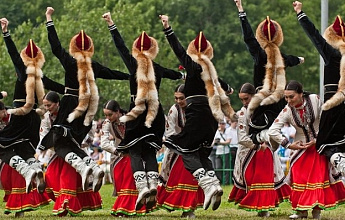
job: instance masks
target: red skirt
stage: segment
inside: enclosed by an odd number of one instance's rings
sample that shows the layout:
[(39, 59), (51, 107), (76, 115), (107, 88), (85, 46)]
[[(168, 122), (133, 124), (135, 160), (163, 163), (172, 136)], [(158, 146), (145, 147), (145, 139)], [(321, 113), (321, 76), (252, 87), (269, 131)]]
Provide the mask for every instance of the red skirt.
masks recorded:
[(199, 207), (203, 207), (204, 195), (203, 190), (198, 186), (198, 182), (195, 179), (192, 174), (185, 169), (181, 156), (178, 157), (171, 170), (166, 186), (158, 186), (157, 203), (157, 207), (164, 208), (169, 211), (180, 210), (184, 212), (195, 210)]
[(55, 202), (53, 209), (53, 215), (66, 216), (68, 213), (73, 216), (78, 214), (85, 210), (89, 210), (94, 211), (102, 208), (102, 200), (99, 192), (93, 192), (91, 189), (86, 191), (82, 191), (81, 181), (81, 177), (72, 166), (59, 157), (55, 157), (50, 163), (47, 168), (46, 175), (47, 190), (52, 198)]
[(4, 214), (8, 214), (12, 212), (33, 211), (43, 206), (48, 205), (51, 200), (46, 192), (40, 194), (34, 186), (30, 193), (26, 193), (26, 185), (25, 180), (22, 175), (21, 175), (14, 169), (7, 164), (3, 164), (1, 171), (1, 183), (5, 192), (4, 201), (6, 202)]
[(339, 204), (344, 203), (345, 199), (345, 187), (341, 180), (331, 183), (330, 180), (329, 163), (326, 156), (318, 154), (314, 146), (307, 149), (295, 162), (292, 160), (290, 173), (292, 186), (291, 201), (293, 211), (294, 210), (307, 210), (317, 206), (322, 209), (326, 210), (333, 209)]
[(268, 149), (264, 151), (260, 150), (255, 153), (244, 172), (244, 176), (246, 184), (247, 191), (234, 186), (229, 196), (228, 201), (239, 205), (239, 208), (244, 209), (248, 211), (255, 211), (259, 212), (266, 211), (274, 211), (278, 207), (281, 202), (288, 200), (291, 192), (291, 188), (286, 184), (284, 184), (280, 187), (275, 189), (274, 176), (274, 164), (272, 151)]
[(146, 210), (145, 204), (141, 209), (137, 211), (135, 210), (135, 206), (138, 195), (138, 190), (137, 192), (135, 183), (131, 166), (131, 160), (129, 156), (124, 156), (120, 161), (115, 164), (113, 172), (115, 188), (118, 196), (117, 197), (110, 213), (115, 216), (137, 216), (144, 215), (149, 212), (153, 210)]

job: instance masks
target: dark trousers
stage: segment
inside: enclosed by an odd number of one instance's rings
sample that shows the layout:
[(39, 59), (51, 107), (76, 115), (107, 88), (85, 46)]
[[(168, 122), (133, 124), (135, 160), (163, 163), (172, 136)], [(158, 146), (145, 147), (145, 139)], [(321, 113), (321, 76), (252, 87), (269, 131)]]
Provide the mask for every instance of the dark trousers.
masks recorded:
[(68, 153), (72, 152), (76, 153), (79, 157), (83, 159), (84, 157), (88, 156), (84, 151), (68, 138), (62, 138), (58, 140), (57, 140), (54, 147), (56, 154), (64, 160), (65, 160), (65, 158)]
[(186, 153), (182, 155), (182, 159), (184, 163), (185, 168), (192, 174), (197, 170), (200, 168), (204, 168), (205, 170), (206, 171), (213, 170), (213, 168), (211, 160), (209, 158), (212, 148), (207, 148), (203, 147), (198, 150), (198, 151), (190, 153)]
[(4, 162), (8, 164), (9, 164), (10, 160), (12, 157), (17, 155), (24, 159), (25, 161), (30, 158), (34, 158), (35, 153), (36, 153), (35, 149), (31, 144), (30, 142), (24, 142), (17, 144), (7, 148), (0, 148), (0, 159)]
[[(133, 146), (129, 148), (129, 152), (131, 159), (131, 164), (132, 172), (134, 173), (138, 171), (143, 171), (147, 172), (151, 171), (158, 172), (158, 166), (156, 158), (156, 149), (149, 144), (142, 141), (140, 141)], [(144, 164), (145, 162), (145, 168), (144, 166), (143, 162)]]

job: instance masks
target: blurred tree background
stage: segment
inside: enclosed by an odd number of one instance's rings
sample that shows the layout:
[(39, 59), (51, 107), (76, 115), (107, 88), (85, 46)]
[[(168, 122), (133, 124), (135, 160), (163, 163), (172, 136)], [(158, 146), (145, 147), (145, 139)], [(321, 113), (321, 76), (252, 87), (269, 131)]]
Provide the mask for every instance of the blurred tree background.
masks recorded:
[[(45, 15), (46, 7), (50, 6), (54, 8), (53, 20), (63, 47), (68, 50), (70, 39), (82, 29), (93, 39), (95, 46), (95, 52), (93, 59), (110, 68), (128, 72), (120, 57), (111, 38), (106, 22), (102, 18), (102, 14), (109, 11), (113, 19), (130, 50), (134, 40), (144, 31), (158, 40), (160, 51), (155, 61), (165, 67), (178, 70), (179, 63), (172, 51), (162, 31), (162, 27), (158, 14), (165, 14), (169, 16), (170, 23), (181, 42), (186, 48), (199, 32), (203, 31), (206, 37), (212, 44), (214, 48), (214, 56), (213, 61), (220, 77), (230, 84), (235, 90), (234, 94), (230, 96), (233, 107), (238, 110), (241, 104), (237, 96), (237, 91), (244, 82), (252, 82), (253, 68), (253, 61), (244, 44), (238, 17), (238, 12), (233, 0), (218, 0), (214, 1), (204, 0), (167, 0), (163, 1), (153, 0), (38, 0), (2, 0), (0, 7), (0, 17), (6, 17), (9, 21), (9, 28), (11, 35), (19, 50), (23, 49), (31, 38), (41, 48), (44, 53), (46, 60), (43, 70), (44, 74), (56, 81), (63, 83), (64, 75), (63, 69), (57, 58), (53, 56), (47, 37), (47, 32), (45, 26)], [(294, 79), (303, 83), (306, 90), (315, 93), (319, 93), (319, 55), (299, 24), (292, 6), (292, 0), (273, 1), (269, 0), (243, 0), (242, 3), (254, 31), (259, 23), (268, 15), (282, 26), (284, 34), (284, 42), (280, 49), (283, 53), (305, 57), (305, 63), (296, 67), (286, 69), (287, 80)], [(111, 99), (117, 100), (124, 109), (128, 108), (130, 99), (128, 82), (97, 79), (97, 83), (101, 96), (98, 117), (102, 117), (102, 104)], [(6, 105), (11, 105), (15, 80), (15, 72), (2, 37), (0, 39), (0, 90), (9, 92), (9, 97), (3, 100)], [(175, 86), (184, 81), (173, 81), (164, 79), (160, 91), (160, 98), (166, 112), (174, 102), (173, 93)], [(319, 30), (320, 28), (321, 13), (320, 6), (320, 0), (313, 1), (302, 1), (303, 9)], [(331, 0), (329, 4), (329, 24), (333, 23), (335, 16), (345, 11), (345, 2), (341, 0)]]

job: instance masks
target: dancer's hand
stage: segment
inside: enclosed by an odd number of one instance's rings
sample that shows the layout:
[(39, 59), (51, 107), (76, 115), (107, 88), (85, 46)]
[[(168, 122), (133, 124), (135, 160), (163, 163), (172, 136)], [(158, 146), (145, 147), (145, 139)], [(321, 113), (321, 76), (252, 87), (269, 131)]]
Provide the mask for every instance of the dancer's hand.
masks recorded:
[(112, 20), (110, 12), (108, 12), (102, 15), (102, 16), (104, 20), (108, 23), (108, 26), (110, 26), (114, 24), (113, 20)]
[(54, 12), (54, 8), (50, 7), (47, 7), (45, 15), (46, 15), (46, 19), (47, 23), (48, 21), (52, 21), (52, 15)]
[(295, 10), (297, 14), (301, 12), (302, 10), (302, 3), (298, 1), (294, 1), (293, 4), (294, 10)]
[(170, 26), (169, 23), (169, 17), (165, 15), (159, 15), (160, 18), (162, 22), (164, 28), (166, 29)]
[(3, 34), (4, 33), (8, 31), (7, 27), (8, 29), (8, 23), (9, 23), (7, 19), (6, 18), (1, 18), (0, 20)]

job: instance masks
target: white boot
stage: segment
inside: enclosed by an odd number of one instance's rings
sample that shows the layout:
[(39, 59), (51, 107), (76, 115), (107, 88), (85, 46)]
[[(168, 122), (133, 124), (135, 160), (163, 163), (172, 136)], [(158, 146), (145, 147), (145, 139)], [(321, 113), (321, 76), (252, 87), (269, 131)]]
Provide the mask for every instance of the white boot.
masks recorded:
[(37, 190), (39, 193), (43, 193), (46, 187), (46, 182), (45, 184), (44, 176), (41, 165), (40, 164), (35, 158), (29, 158), (27, 161), (27, 162), (31, 167), (31, 168), (35, 170), (37, 174), (36, 179)]
[(150, 196), (146, 199), (146, 208), (149, 209), (153, 208), (156, 204), (157, 187), (158, 183), (158, 176), (159, 176), (158, 172), (152, 171), (148, 171), (147, 174), (148, 184), (150, 192)]
[(83, 159), (87, 165), (91, 167), (93, 171), (92, 170), (93, 179), (93, 183), (92, 188), (94, 192), (98, 192), (100, 189), (102, 185), (104, 175), (105, 175), (104, 171), (102, 170), (96, 162), (89, 157), (87, 156), (88, 157), (84, 157)]
[(211, 202), (212, 197), (218, 192), (216, 186), (213, 185), (213, 178), (207, 175), (204, 168), (200, 168), (194, 172), (193, 175), (196, 179), (198, 181), (198, 185), (203, 189), (205, 197), (204, 200), (203, 208), (206, 210), (207, 210)]
[(339, 171), (337, 172), (340, 172), (344, 177), (345, 173), (345, 154), (343, 153), (336, 153), (332, 155), (330, 159), (331, 164)]
[(17, 156), (13, 156), (10, 160), (9, 165), (13, 168), (24, 177), (26, 184), (26, 193), (28, 193), (31, 191), (32, 187), (32, 181), (34, 181), (37, 174), (36, 174), (35, 170), (30, 167), (29, 164), (26, 163), (24, 159), (23, 159), (19, 156), (15, 155)]
[(150, 191), (148, 187), (147, 177), (146, 176), (146, 172), (144, 171), (138, 171), (133, 174), (137, 190), (138, 190), (138, 197), (136, 201), (136, 205), (135, 208), (136, 210), (140, 210), (144, 204), (145, 203), (145, 199), (149, 197), (150, 195)]
[(69, 152), (65, 157), (65, 161), (70, 164), (73, 168), (75, 168), (77, 172), (81, 175), (82, 183), (82, 187), (85, 192), (88, 189), (89, 185), (89, 177), (92, 173), (92, 169), (75, 153), (73, 152)]
[(216, 175), (214, 170), (209, 170), (208, 172), (207, 170), (207, 175), (212, 178), (213, 182), (213, 184), (216, 188), (217, 189), (217, 193), (213, 196), (211, 200), (211, 204), (212, 210), (214, 210), (218, 209), (221, 203), (221, 198), (223, 194), (223, 190), (220, 185), (220, 182)]

